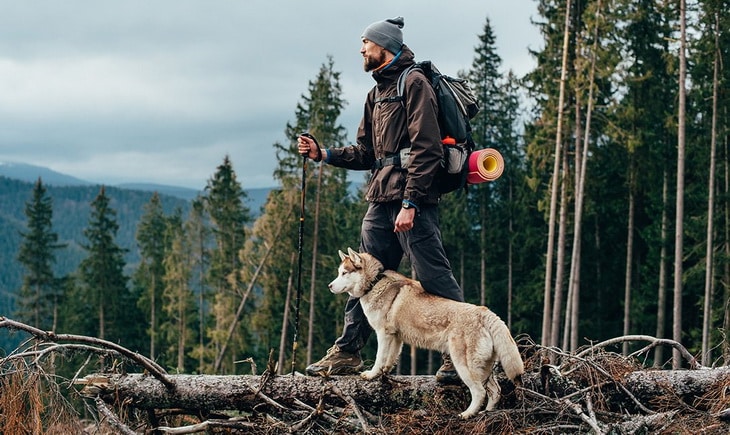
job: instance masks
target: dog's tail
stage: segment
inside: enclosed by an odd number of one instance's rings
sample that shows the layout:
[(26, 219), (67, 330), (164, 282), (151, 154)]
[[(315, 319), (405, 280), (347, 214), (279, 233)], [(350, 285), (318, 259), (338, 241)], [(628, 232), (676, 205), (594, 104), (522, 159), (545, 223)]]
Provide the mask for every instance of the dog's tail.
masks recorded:
[(498, 356), (503, 369), (508, 378), (517, 383), (521, 382), (521, 376), (524, 372), (524, 365), (518, 348), (509, 330), (504, 322), (497, 315), (490, 311), (487, 317), (488, 327), (492, 337), (495, 350)]

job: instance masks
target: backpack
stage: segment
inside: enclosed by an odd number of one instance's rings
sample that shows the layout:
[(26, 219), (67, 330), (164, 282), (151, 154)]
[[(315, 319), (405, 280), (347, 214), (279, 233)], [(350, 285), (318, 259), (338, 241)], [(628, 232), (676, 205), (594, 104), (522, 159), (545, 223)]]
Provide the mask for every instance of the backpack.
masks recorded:
[(470, 121), (480, 110), (478, 100), (469, 87), (466, 80), (449, 76), (441, 73), (430, 61), (422, 61), (411, 66), (401, 73), (397, 85), (397, 98), (402, 102), (406, 76), (414, 70), (420, 70), (430, 82), (434, 90), (438, 106), (438, 121), (442, 142), (444, 146), (444, 157), (441, 163), (441, 169), (438, 173), (434, 182), (437, 183), (440, 193), (448, 193), (462, 188), (466, 188), (469, 162), (469, 155), (475, 150), (475, 144), (471, 135), (471, 128)]

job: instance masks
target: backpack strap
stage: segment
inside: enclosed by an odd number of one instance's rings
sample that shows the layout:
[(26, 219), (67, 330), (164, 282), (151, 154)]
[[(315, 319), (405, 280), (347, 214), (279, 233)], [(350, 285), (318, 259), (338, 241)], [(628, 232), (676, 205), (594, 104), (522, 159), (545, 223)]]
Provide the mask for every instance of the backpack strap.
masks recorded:
[(420, 69), (425, 75), (425, 69), (430, 67), (430, 61), (421, 62), (415, 63), (402, 71), (398, 79), (397, 84), (397, 94), (398, 95), (384, 98), (376, 98), (374, 103), (384, 103), (401, 102), (403, 105), (404, 97), (405, 81), (408, 74), (412, 71), (416, 69)]
[(402, 102), (403, 100), (403, 96), (401, 95), (396, 95), (398, 96), (394, 96), (383, 98), (377, 98), (375, 99), (375, 103), (383, 103)]
[(405, 81), (408, 74), (416, 68), (420, 69), (422, 67), (417, 63), (410, 66), (401, 73), (398, 80), (397, 85), (397, 94), (402, 101), (405, 87)]

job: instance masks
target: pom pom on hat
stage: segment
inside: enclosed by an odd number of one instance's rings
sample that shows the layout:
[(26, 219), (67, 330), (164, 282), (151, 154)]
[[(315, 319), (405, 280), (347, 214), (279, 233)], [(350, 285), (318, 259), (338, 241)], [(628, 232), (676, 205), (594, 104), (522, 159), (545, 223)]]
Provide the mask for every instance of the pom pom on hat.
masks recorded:
[(395, 54), (399, 52), (403, 44), (403, 37), (401, 29), (404, 27), (404, 17), (394, 18), (376, 22), (369, 25), (364, 31), (362, 37), (371, 41), (391, 52)]

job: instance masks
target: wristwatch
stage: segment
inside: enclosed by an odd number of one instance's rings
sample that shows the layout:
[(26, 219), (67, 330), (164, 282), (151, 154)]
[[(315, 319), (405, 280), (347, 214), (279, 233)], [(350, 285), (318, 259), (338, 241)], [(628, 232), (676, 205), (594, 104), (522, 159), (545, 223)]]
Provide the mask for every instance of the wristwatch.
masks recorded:
[(417, 208), (411, 201), (407, 200), (403, 200), (402, 203), (402, 208), (405, 209)]

